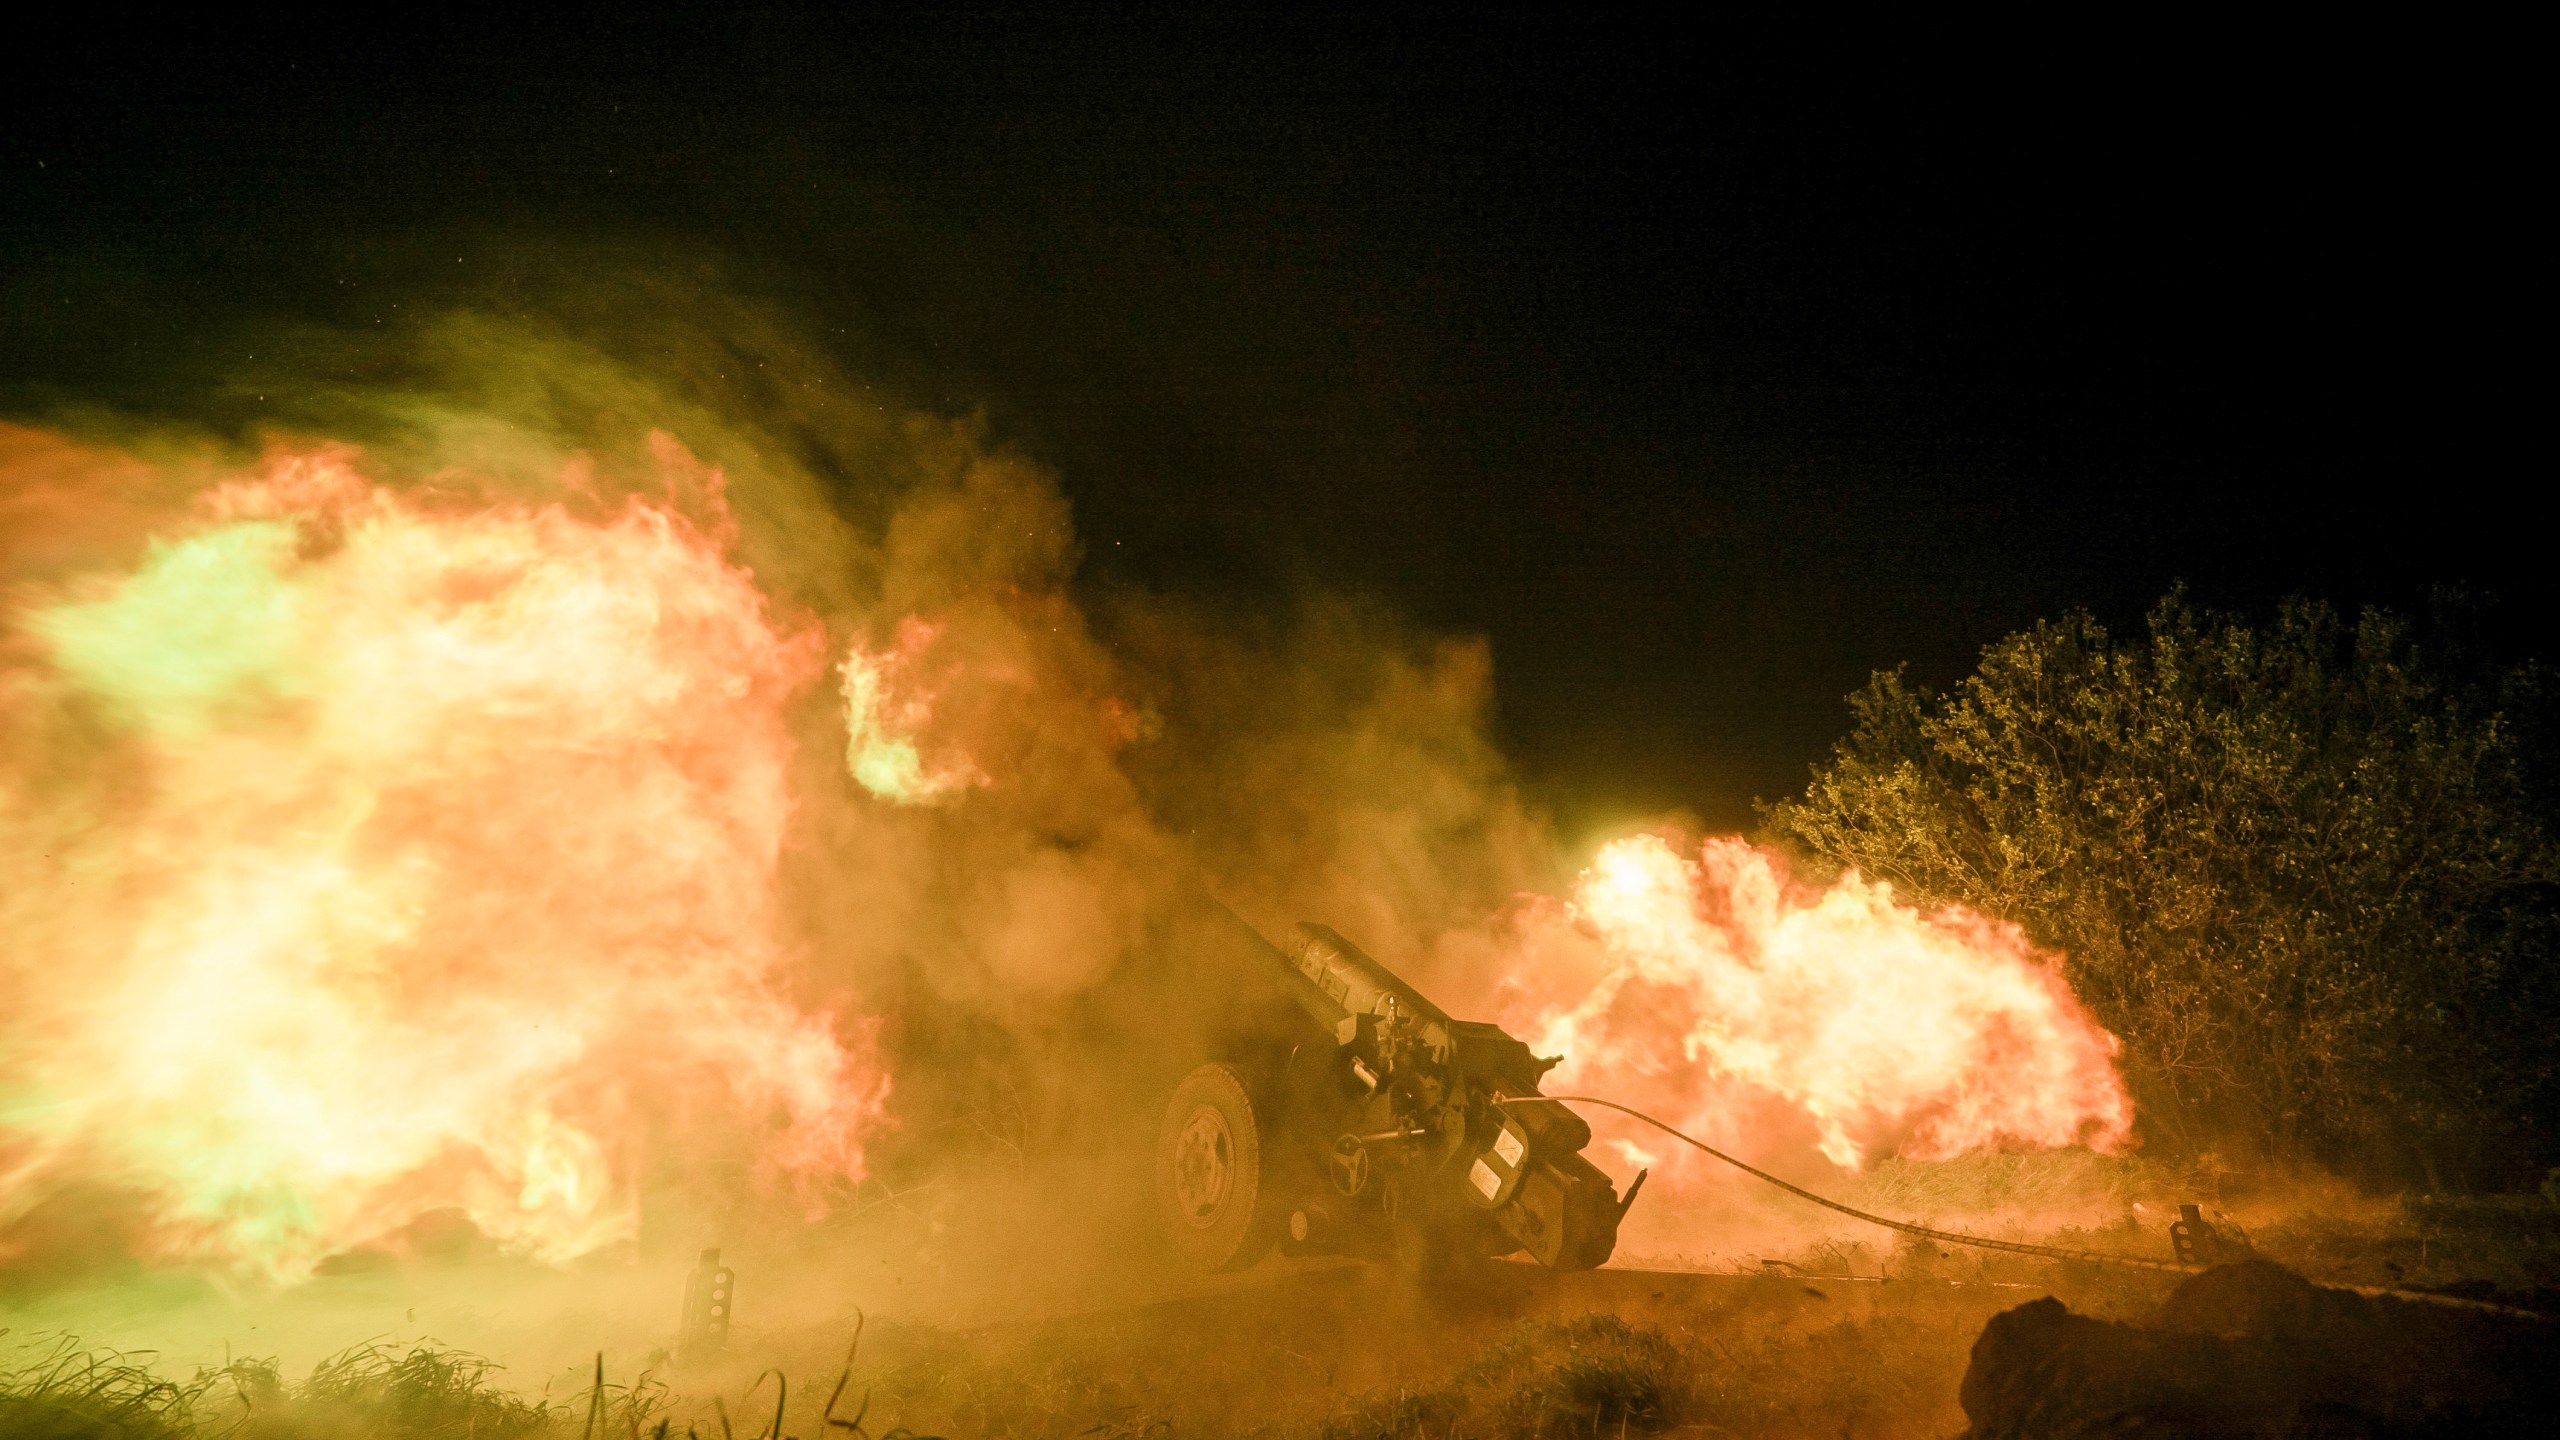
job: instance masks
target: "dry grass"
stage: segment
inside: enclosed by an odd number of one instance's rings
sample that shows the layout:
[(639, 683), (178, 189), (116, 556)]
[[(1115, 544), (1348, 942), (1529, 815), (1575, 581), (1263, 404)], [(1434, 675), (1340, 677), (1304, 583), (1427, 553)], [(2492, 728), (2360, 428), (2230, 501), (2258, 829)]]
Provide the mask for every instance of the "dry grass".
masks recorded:
[(2465, 1292), (2485, 1289), (2529, 1308), (2560, 1313), (2560, 1207), (2539, 1196), (2434, 1197), (2408, 1196), (2396, 1200), (2298, 1208), (2260, 1223), (2251, 1236), (2261, 1253), (2328, 1283), (2419, 1286)]
[(474, 1354), (423, 1344), (404, 1349), (375, 1343), (354, 1346), (322, 1361), (298, 1383), (285, 1380), (271, 1360), (240, 1360), (178, 1380), (157, 1374), (151, 1356), (89, 1350), (67, 1336), (0, 1349), (0, 1435), (27, 1440), (446, 1440), (539, 1440), (568, 1435), (637, 1435), (661, 1433), (667, 1391), (646, 1376), (626, 1386), (607, 1383), (600, 1370), (589, 1393), (566, 1405), (526, 1401), (494, 1383), (498, 1367)]
[(204, 1374), (185, 1384), (172, 1383), (153, 1372), (146, 1357), (87, 1351), (64, 1339), (47, 1346), (25, 1349), (0, 1364), (0, 1433), (37, 1440), (85, 1440), (89, 1437), (127, 1437), (131, 1440), (184, 1440), (202, 1433), (200, 1414), (206, 1396), (224, 1377)]
[(1613, 1315), (1584, 1315), (1567, 1321), (1522, 1323), (1441, 1388), (1367, 1396), (1311, 1427), (1319, 1440), (1357, 1440), (1450, 1435), (1520, 1437), (1657, 1432), (1691, 1409), (1692, 1358), (1659, 1331), (1631, 1326)]
[[(1011, 1440), (1136, 1440), (1195, 1435), (1287, 1440), (1498, 1440), (1666, 1433), (1941, 1435), (1981, 1306), (1921, 1303), (1920, 1310), (1825, 1321), (1807, 1285), (1769, 1280), (1754, 1301), (1684, 1321), (1593, 1312), (1512, 1320), (1479, 1337), (1468, 1326), (1439, 1349), (1418, 1343), (1400, 1380), (1344, 1391), (1329, 1382), (1337, 1357), (1274, 1347), (1249, 1352), (1212, 1337), (1204, 1350), (1171, 1331), (1100, 1322), (1047, 1326), (1028, 1336), (965, 1335), (919, 1327), (883, 1327), (868, 1357), (848, 1361), (834, 1391), (787, 1390), (772, 1371), (722, 1397), (676, 1397), (653, 1383), (598, 1386), (566, 1403), (532, 1403), (506, 1392), (489, 1362), (454, 1350), (356, 1347), (290, 1383), (264, 1362), (239, 1362), (176, 1382), (155, 1374), (146, 1357), (91, 1353), (61, 1339), (0, 1365), (0, 1434), (56, 1440), (371, 1440), (544, 1440), (597, 1437), (913, 1435), (900, 1422)], [(1372, 1332), (1343, 1337), (1347, 1344), (1394, 1348), (1405, 1321), (1385, 1316)], [(1275, 1384), (1249, 1391), (1241, 1381), (1256, 1372)]]
[[(914, 1323), (877, 1323), (849, 1356), (845, 1332), (743, 1335), (736, 1367), (684, 1374), (681, 1394), (644, 1375), (624, 1384), (599, 1372), (565, 1400), (521, 1399), (486, 1359), (437, 1346), (357, 1345), (290, 1380), (269, 1363), (245, 1360), (180, 1378), (157, 1373), (151, 1356), (93, 1352), (66, 1340), (0, 1341), (0, 1436), (64, 1440), (408, 1440), (564, 1440), (568, 1437), (882, 1437), (918, 1430), (1019, 1440), (1151, 1440), (1172, 1436), (1267, 1440), (1493, 1440), (1652, 1435), (1943, 1437), (1965, 1426), (1955, 1393), (1974, 1340), (1990, 1315), (2046, 1293), (2102, 1319), (2147, 1317), (2176, 1278), (1903, 1243), (1848, 1255), (1808, 1249), (1791, 1271), (1683, 1278), (1614, 1271), (1573, 1278), (1500, 1265), (1485, 1292), (1455, 1299), (1399, 1293), (1378, 1271), (1308, 1271), (1249, 1288), (1093, 1315), (961, 1331)], [(2255, 1227), (2261, 1250), (2317, 1279), (2363, 1283), (2494, 1286), (2502, 1297), (2560, 1297), (2560, 1209), (2534, 1198), (2310, 1203), (2271, 1214)], [(2139, 1250), (2157, 1236), (2087, 1235)]]

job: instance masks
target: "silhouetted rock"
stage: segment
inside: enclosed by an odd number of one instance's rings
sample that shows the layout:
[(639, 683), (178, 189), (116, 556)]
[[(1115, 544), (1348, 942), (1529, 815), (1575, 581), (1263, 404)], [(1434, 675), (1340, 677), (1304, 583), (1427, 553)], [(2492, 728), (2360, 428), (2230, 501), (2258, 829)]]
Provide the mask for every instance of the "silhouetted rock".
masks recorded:
[(2255, 1259), (2206, 1271), (2179, 1286), (2151, 1326), (2132, 1326), (2074, 1315), (2056, 1299), (2042, 1299), (1993, 1317), (1976, 1343), (1960, 1394), (1975, 1440), (2062, 1440), (2068, 1437), (2398, 1437), (2546, 1433), (2560, 1396), (2560, 1327), (2533, 1320), (2321, 1288), (2279, 1265)]

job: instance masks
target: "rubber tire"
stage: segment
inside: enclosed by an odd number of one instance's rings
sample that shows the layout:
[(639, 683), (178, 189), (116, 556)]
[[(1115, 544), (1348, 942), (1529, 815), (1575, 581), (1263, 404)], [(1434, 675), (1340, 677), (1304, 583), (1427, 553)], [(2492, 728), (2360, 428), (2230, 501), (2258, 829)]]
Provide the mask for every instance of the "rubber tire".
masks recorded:
[[(1186, 1265), (1203, 1272), (1235, 1271), (1252, 1265), (1270, 1249), (1280, 1229), (1280, 1206), (1271, 1183), (1269, 1138), (1244, 1074), (1234, 1066), (1213, 1062), (1196, 1068), (1175, 1088), (1158, 1137), (1155, 1172), (1158, 1208), (1171, 1248)], [(1177, 1163), (1186, 1133), (1206, 1112), (1224, 1129), (1227, 1185), (1217, 1204), (1203, 1216), (1184, 1203), (1177, 1181)]]

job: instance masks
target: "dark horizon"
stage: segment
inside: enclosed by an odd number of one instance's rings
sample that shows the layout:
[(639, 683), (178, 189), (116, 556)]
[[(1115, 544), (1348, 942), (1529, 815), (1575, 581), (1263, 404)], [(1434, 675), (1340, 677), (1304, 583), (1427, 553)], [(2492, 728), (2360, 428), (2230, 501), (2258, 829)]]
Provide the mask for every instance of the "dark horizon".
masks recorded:
[(206, 348), (253, 319), (344, 317), (349, 263), (425, 290), (423, 242), (569, 239), (722, 259), (744, 292), (797, 314), (811, 339), (926, 406), (986, 413), (993, 435), (1062, 472), (1086, 546), (1088, 585), (1134, 584), (1249, 607), (1313, 586), (1369, 593), (1429, 626), (1491, 638), (1505, 745), (1569, 826), (1684, 807), (1716, 827), (1750, 826), (1752, 800), (1789, 794), (1848, 722), (1840, 697), (1882, 666), (1945, 686), (2003, 633), (2076, 607), (2129, 626), (2174, 582), (2209, 604), (2260, 610), (2286, 594), (2414, 609), (2442, 585), (2488, 599), (2501, 644), (2531, 654), (2553, 601), (2551, 566), (2496, 492), (2515, 445), (2523, 289), (2513, 90), (2426, 55), (2315, 55), (2237, 42), (1957, 65), (1560, 17), (1389, 24), (1367, 19), (728, 14), (715, 19), (598, 8), (545, 18), (130, 25), (65, 19), (21, 42), (0, 174), (0, 409), (22, 418), (60, 400), (173, 405), (223, 363)]

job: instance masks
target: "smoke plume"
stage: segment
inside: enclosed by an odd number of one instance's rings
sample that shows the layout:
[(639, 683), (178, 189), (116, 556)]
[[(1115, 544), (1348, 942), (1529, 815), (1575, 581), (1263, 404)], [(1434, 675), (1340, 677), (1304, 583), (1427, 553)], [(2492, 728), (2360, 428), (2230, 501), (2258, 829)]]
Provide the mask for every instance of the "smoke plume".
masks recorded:
[(960, 420), (902, 404), (816, 357), (768, 312), (674, 292), (660, 279), (530, 312), (462, 305), (379, 332), (286, 330), (189, 413), (68, 413), (0, 432), (0, 1260), (67, 1193), (117, 1196), (138, 1250), (286, 1278), (446, 1210), (518, 1253), (557, 1260), (644, 1238), (662, 1193), (820, 1215), (883, 1167), (926, 1165), (1001, 1103), (1011, 1145), (1074, 1145), (1116, 1131), (1070, 1080), (1147, 1000), (1108, 997), (1162, 958), (1170, 910), (1205, 889), (1267, 930), (1320, 917), (1439, 995), (1570, 1055), (1563, 1074), (1713, 1130), (1849, 1165), (1890, 1150), (1931, 1157), (1996, 1145), (2122, 1144), (2129, 1124), (2108, 1041), (2011, 930), (1969, 917), (1921, 917), (1857, 880), (1805, 897), (1737, 840), (1687, 860), (1651, 838), (1607, 848), (1582, 877), (1488, 736), (1494, 660), (1484, 642), (1427, 634), (1362, 599), (1313, 593), (1245, 618), (1170, 596), (1088, 585), (1059, 479)]

